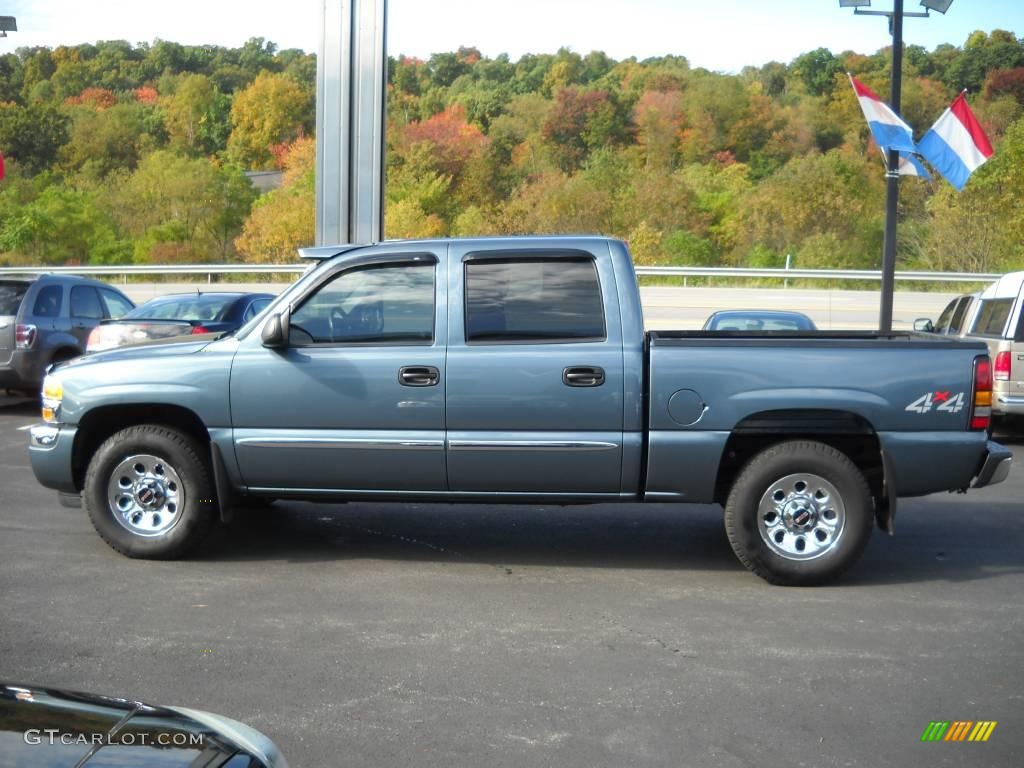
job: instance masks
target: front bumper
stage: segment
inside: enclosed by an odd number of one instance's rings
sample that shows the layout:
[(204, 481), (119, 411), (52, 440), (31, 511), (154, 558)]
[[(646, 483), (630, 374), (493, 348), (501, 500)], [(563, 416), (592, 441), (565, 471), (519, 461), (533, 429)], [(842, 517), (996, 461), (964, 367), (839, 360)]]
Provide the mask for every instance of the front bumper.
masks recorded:
[(996, 442), (988, 441), (984, 460), (971, 487), (978, 488), (1003, 482), (1008, 475), (1013, 457), (1011, 451)]
[(72, 466), (73, 450), (76, 427), (65, 425), (37, 424), (29, 429), (29, 456), (33, 472), (39, 483), (46, 487), (68, 494), (76, 494), (80, 491), (75, 486)]

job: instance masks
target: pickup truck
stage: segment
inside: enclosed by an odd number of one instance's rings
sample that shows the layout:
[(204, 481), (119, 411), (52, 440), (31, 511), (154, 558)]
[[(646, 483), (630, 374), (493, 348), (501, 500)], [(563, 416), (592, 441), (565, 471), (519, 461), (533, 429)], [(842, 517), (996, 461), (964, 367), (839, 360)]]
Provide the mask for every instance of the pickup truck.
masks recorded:
[(607, 502), (720, 503), (729, 542), (744, 566), (773, 584), (812, 585), (837, 577), (859, 557), (875, 524), (891, 533), (898, 498), (1000, 483), (1009, 471), (1011, 452), (987, 438), (993, 370), (984, 344), (910, 333), (806, 332), (645, 332), (636, 275), (625, 244), (600, 237), (526, 237), (408, 241), (302, 249), (313, 265), (259, 316), (222, 339), (118, 349), (54, 366), (43, 384), (43, 423), (30, 429), (30, 458), (38, 481), (84, 506), (102, 539), (131, 558), (174, 558), (191, 551), (214, 523), (250, 503), (277, 499), (463, 501), (562, 504)]

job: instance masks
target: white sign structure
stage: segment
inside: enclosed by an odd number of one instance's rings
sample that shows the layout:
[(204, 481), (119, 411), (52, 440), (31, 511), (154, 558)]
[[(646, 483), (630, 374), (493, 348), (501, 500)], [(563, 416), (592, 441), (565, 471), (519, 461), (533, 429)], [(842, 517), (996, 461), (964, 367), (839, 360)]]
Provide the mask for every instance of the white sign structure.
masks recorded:
[(385, 40), (386, 0), (322, 0), (321, 31), (317, 62), (316, 148), (316, 244), (369, 243), (383, 240), (383, 161), (385, 118), (386, 54)]

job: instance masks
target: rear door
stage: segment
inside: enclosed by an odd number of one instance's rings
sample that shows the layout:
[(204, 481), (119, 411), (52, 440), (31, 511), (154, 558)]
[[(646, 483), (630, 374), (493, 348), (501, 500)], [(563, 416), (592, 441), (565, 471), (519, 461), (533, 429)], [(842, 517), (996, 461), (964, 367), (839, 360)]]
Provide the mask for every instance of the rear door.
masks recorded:
[(15, 344), (14, 338), (17, 313), (26, 292), (30, 283), (22, 281), (0, 280), (0, 365), (9, 365)]
[(79, 343), (81, 349), (85, 349), (90, 332), (95, 328), (104, 317), (105, 311), (98, 292), (92, 285), (72, 285), (70, 293), (70, 303), (71, 333)]
[(446, 403), (448, 479), (451, 492), (538, 495), (619, 494), (621, 479), (623, 416), (623, 354), (619, 313), (610, 261), (580, 250), (503, 250), (457, 243), (452, 244)]

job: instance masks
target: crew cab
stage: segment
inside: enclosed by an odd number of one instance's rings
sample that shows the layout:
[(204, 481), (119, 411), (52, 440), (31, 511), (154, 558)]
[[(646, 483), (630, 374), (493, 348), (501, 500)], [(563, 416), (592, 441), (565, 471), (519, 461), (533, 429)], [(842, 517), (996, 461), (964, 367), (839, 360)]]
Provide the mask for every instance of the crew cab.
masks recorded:
[(222, 339), (114, 350), (55, 366), (43, 384), (43, 423), (30, 430), (30, 459), (37, 479), (73, 503), (79, 495), (98, 533), (115, 549), (131, 557), (168, 558), (184, 555), (201, 541), (210, 525), (250, 499), (476, 501), (492, 503), (717, 502), (723, 506), (727, 537), (743, 565), (774, 584), (815, 584), (838, 576), (859, 557), (875, 524), (892, 532), (897, 498), (988, 485), (1006, 478), (1012, 454), (987, 438), (993, 370), (984, 344), (912, 333), (804, 332), (645, 332), (638, 287), (629, 252), (621, 241), (595, 237), (528, 237), (409, 241), (304, 249), (313, 266), (260, 316)]

